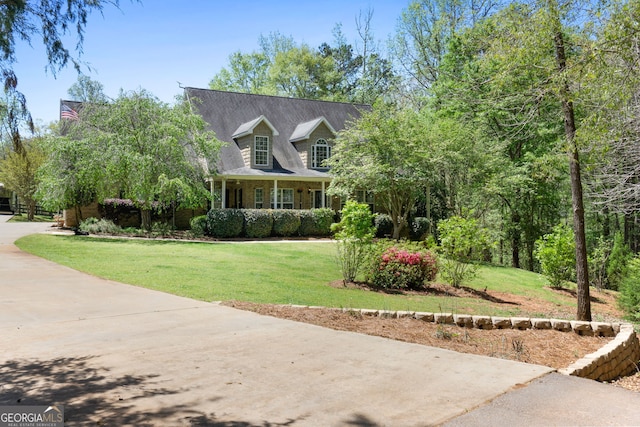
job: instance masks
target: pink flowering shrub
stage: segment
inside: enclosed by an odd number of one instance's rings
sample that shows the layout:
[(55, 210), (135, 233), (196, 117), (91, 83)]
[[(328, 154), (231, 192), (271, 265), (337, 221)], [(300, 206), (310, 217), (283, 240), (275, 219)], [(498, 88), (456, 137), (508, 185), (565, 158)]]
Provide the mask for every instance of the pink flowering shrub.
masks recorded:
[(427, 251), (417, 251), (406, 249), (400, 249), (394, 246), (385, 250), (382, 254), (377, 256), (373, 264), (370, 279), (373, 285), (388, 289), (421, 289), (424, 285), (425, 281), (433, 281), (437, 273), (437, 263), (435, 255)]

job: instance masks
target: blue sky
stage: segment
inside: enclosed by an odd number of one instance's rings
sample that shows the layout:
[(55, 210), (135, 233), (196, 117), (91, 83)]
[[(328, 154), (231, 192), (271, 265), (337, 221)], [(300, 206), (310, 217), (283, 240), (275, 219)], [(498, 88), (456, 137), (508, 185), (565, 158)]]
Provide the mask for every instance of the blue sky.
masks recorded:
[[(395, 31), (401, 12), (409, 5), (409, 0), (325, 0), (321, 1), (263, 0), (148, 0), (138, 3), (121, 0), (120, 10), (107, 6), (102, 14), (90, 15), (86, 30), (83, 53), (80, 58), (92, 68), (83, 68), (83, 72), (103, 84), (106, 96), (115, 97), (121, 88), (126, 90), (147, 89), (162, 100), (168, 102), (181, 92), (178, 85), (207, 88), (210, 80), (227, 62), (228, 56), (235, 51), (249, 52), (258, 49), (259, 35), (277, 31), (314, 47), (333, 40), (332, 29), (340, 22), (348, 41), (353, 44), (357, 37), (355, 21), (360, 11), (373, 9), (372, 28), (375, 37), (386, 48), (386, 41)], [(34, 119), (45, 124), (59, 118), (59, 99), (68, 99), (67, 90), (78, 78), (72, 66), (60, 72), (56, 77), (45, 71), (46, 56), (40, 42), (34, 39), (31, 47), (21, 42), (17, 47), (18, 63), (14, 68), (19, 79), (19, 88), (27, 97), (28, 106)], [(76, 40), (70, 39), (68, 46), (73, 46)]]

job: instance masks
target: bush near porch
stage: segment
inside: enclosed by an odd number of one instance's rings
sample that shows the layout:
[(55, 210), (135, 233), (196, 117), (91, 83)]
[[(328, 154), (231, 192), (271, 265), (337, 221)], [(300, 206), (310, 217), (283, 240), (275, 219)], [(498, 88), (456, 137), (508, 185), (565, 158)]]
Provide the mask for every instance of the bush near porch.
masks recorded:
[(319, 208), (321, 209), (301, 210), (244, 209), (211, 209), (206, 216), (206, 223), (205, 234), (218, 238), (235, 238), (239, 237), (260, 238), (278, 236), (327, 237), (331, 235), (330, 227), (334, 220), (335, 213), (330, 208)]

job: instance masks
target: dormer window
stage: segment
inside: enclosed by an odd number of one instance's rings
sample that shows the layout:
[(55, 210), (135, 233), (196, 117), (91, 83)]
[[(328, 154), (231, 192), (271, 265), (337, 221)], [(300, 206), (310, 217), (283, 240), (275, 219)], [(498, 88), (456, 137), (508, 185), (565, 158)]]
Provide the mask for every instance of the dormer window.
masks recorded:
[(257, 166), (269, 166), (269, 151), (270, 153), (269, 144), (269, 136), (255, 136), (254, 147), (254, 164)]
[(279, 135), (278, 132), (264, 115), (262, 115), (248, 122), (241, 124), (231, 136), (240, 150), (245, 167), (264, 169), (269, 169), (273, 167), (273, 156), (272, 149), (273, 139)]
[(331, 155), (331, 147), (324, 138), (320, 138), (322, 139), (318, 139), (312, 147), (312, 168), (324, 168), (328, 167), (323, 164), (324, 160), (328, 159)]

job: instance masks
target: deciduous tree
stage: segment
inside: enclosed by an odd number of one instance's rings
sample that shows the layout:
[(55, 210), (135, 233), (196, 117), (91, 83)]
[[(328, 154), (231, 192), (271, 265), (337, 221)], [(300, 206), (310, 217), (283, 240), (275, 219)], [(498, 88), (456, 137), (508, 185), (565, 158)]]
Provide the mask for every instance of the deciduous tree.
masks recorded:
[[(60, 196), (48, 203), (59, 203), (67, 207), (81, 199), (73, 195), (92, 196), (99, 201), (109, 197), (129, 198), (141, 209), (143, 228), (150, 229), (151, 210), (157, 202), (161, 206), (195, 207), (202, 206), (209, 196), (204, 185), (204, 178), (209, 174), (208, 161), (214, 161), (221, 144), (211, 132), (205, 130), (207, 125), (200, 116), (192, 112), (190, 103), (180, 99), (173, 105), (162, 102), (147, 91), (142, 90), (135, 92), (123, 93), (111, 104), (85, 104), (81, 110), (79, 120), (70, 123), (67, 137), (61, 138), (54, 145), (50, 163), (45, 168), (47, 174), (40, 193), (43, 199), (47, 198), (47, 189), (58, 184)], [(60, 154), (64, 151), (74, 155), (71, 160)]]
[(36, 207), (35, 195), (37, 187), (37, 172), (39, 168), (45, 160), (45, 155), (39, 144), (38, 138), (24, 141), (21, 152), (17, 152), (5, 146), (4, 159), (0, 160), (0, 181), (8, 188), (14, 191), (27, 207), (27, 217), (29, 221), (33, 220), (35, 215)]
[(103, 90), (103, 85), (98, 81), (92, 79), (86, 75), (80, 74), (76, 82), (69, 88), (67, 92), (70, 97), (70, 100), (81, 102), (85, 102), (98, 103), (107, 102), (108, 99)]
[(357, 190), (366, 190), (375, 192), (377, 202), (391, 217), (394, 225), (393, 238), (398, 239), (416, 202), (434, 174), (433, 165), (435, 155), (428, 142), (428, 133), (420, 126), (421, 122), (417, 113), (408, 109), (401, 109), (380, 103), (375, 105), (371, 112), (364, 113), (358, 121), (339, 133), (334, 149), (334, 155), (326, 162), (331, 168), (333, 180), (328, 191), (333, 194), (352, 195)]

